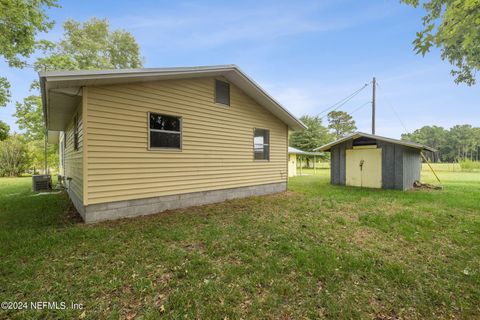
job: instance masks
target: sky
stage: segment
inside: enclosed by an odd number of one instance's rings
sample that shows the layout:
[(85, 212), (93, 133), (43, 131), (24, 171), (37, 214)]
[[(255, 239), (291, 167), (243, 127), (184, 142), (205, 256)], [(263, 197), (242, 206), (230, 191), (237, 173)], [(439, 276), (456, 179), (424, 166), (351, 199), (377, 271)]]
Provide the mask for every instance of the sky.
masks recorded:
[[(447, 128), (457, 124), (480, 126), (480, 85), (471, 87), (455, 84), (450, 74), (451, 66), (440, 58), (440, 52), (436, 49), (424, 57), (415, 54), (412, 45), (416, 32), (421, 30), (422, 10), (403, 5), (398, 0), (248, 1), (98, 1), (60, 1), (61, 8), (49, 9), (48, 14), (57, 24), (49, 33), (38, 37), (51, 40), (60, 39), (63, 33), (61, 25), (67, 19), (85, 21), (92, 17), (109, 19), (112, 29), (124, 29), (133, 34), (139, 43), (145, 67), (164, 67), (236, 64), (297, 117), (307, 114), (316, 115), (371, 81), (374, 76), (378, 79), (376, 134), (397, 138), (403, 133), (412, 131), (425, 125), (438, 125)], [(31, 82), (39, 76), (31, 69), (11, 69), (2, 61), (0, 65), (0, 73), (11, 81), (12, 101), (6, 108), (0, 109), (0, 119), (8, 123), (13, 131), (19, 131), (14, 119), (15, 102), (33, 93), (29, 91)], [(350, 113), (363, 106), (352, 114), (360, 131), (371, 132), (371, 86), (368, 87), (339, 109)]]

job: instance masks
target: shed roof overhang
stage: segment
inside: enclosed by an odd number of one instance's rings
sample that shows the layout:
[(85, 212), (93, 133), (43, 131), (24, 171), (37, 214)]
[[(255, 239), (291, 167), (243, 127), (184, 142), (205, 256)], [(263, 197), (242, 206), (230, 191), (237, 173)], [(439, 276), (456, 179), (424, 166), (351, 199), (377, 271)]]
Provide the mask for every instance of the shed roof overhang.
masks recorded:
[(295, 147), (288, 147), (288, 153), (291, 154), (303, 155), (316, 156), (320, 156), (324, 154), (320, 152), (309, 152), (294, 148)]
[(348, 135), (337, 140), (322, 146), (318, 148), (314, 149), (314, 151), (330, 151), (332, 147), (339, 144), (349, 140), (352, 140), (363, 137), (378, 140), (409, 147), (417, 149), (430, 151), (435, 153), (437, 150), (433, 148), (420, 144), (412, 142), (402, 140), (394, 139), (376, 135), (359, 132), (355, 132), (355, 133)]
[(221, 65), (217, 66), (188, 67), (174, 68), (123, 69), (113, 70), (61, 71), (43, 72), (39, 73), (45, 122), (48, 130), (63, 131), (73, 115), (75, 109), (82, 100), (82, 87), (130, 83), (201, 77), (212, 77), (221, 76), (237, 86), (258, 103), (264, 107), (286, 124), (291, 131), (302, 130), (307, 127), (235, 65)]

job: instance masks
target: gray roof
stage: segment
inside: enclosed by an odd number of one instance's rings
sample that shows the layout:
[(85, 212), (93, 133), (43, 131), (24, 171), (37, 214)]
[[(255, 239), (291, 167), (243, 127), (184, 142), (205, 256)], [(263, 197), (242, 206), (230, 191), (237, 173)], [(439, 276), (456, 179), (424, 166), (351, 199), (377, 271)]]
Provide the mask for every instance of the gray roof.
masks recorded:
[(288, 147), (288, 153), (291, 154), (311, 155), (322, 155), (322, 153), (320, 152), (311, 152), (303, 151), (299, 149), (297, 149), (293, 147)]
[(306, 126), (235, 65), (218, 65), (212, 66), (133, 69), (62, 71), (39, 72), (45, 120), (49, 130), (61, 130), (66, 118), (62, 109), (77, 105), (78, 99), (72, 99), (82, 95), (81, 87), (88, 86), (127, 83), (186, 78), (222, 76), (235, 85), (285, 123), (292, 130), (304, 130)]
[(322, 146), (313, 150), (318, 151), (330, 151), (331, 147), (351, 139), (356, 139), (362, 137), (364, 137), (378, 140), (388, 142), (395, 144), (402, 145), (418, 149), (434, 152), (438, 151), (433, 148), (420, 144), (412, 142), (401, 140), (384, 137), (376, 135), (359, 132), (355, 132), (355, 133), (348, 135), (337, 140)]

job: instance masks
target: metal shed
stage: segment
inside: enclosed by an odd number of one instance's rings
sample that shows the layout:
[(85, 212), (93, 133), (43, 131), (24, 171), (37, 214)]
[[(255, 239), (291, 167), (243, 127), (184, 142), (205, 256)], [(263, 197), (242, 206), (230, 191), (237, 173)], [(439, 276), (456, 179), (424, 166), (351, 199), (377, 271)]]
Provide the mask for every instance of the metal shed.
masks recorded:
[(318, 148), (314, 151), (329, 151), (331, 154), (331, 183), (337, 185), (344, 185), (377, 188), (404, 190), (412, 188), (415, 181), (420, 181), (421, 162), (421, 152), (424, 150), (432, 152), (437, 150), (420, 144), (358, 132), (352, 134)]

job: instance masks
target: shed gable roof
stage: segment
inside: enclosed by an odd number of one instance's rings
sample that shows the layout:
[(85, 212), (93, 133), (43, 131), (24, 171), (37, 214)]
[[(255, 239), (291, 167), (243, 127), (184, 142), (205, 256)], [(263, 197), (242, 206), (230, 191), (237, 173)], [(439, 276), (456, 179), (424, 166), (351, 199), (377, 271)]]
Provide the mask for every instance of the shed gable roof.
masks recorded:
[(395, 144), (401, 145), (427, 151), (436, 152), (437, 150), (433, 148), (420, 144), (412, 142), (402, 140), (394, 139), (376, 135), (359, 132), (355, 132), (355, 133), (348, 135), (337, 140), (322, 146), (318, 148), (314, 149), (314, 151), (330, 151), (331, 147), (332, 147), (346, 141), (356, 139), (362, 137), (388, 142)]
[(235, 65), (220, 65), (212, 66), (169, 68), (128, 69), (108, 70), (56, 71), (39, 73), (45, 121), (48, 130), (63, 130), (55, 122), (64, 122), (65, 117), (63, 109), (71, 109), (76, 107), (82, 94), (81, 88), (85, 86), (117, 84), (188, 78), (222, 76), (237, 86), (259, 104), (264, 107), (286, 124), (292, 130), (304, 130), (306, 126)]

